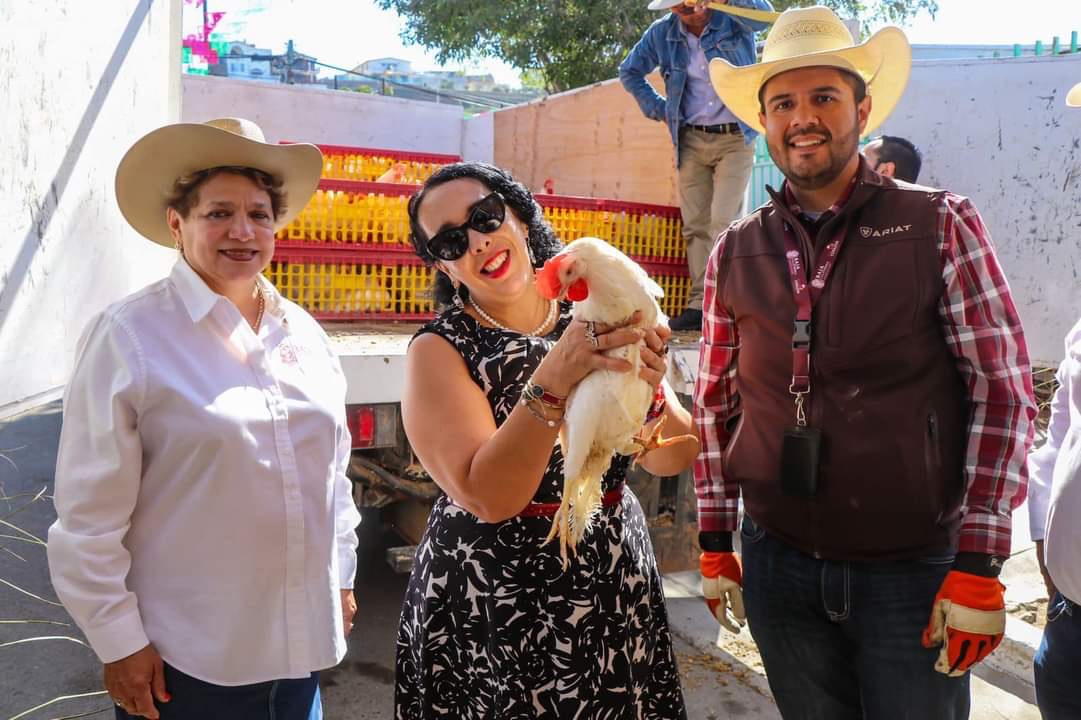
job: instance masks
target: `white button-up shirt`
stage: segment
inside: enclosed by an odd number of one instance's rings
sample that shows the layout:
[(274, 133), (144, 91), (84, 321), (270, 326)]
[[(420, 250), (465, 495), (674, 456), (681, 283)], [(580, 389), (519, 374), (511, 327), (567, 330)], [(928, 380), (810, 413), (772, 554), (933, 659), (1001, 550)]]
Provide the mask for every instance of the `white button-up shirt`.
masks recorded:
[(1081, 603), (1081, 476), (1081, 321), (1067, 335), (1065, 357), (1056, 375), (1060, 385), (1053, 399), (1049, 430), (1046, 443), (1029, 456), (1029, 506), (1032, 540), (1044, 540), (1045, 563), (1058, 591), (1076, 603)]
[(260, 277), (267, 304), (258, 337), (231, 302), (212, 291), (182, 259), (168, 277), (114, 304), (91, 321), (80, 342), (75, 368), (66, 390), (55, 486), (56, 522), (49, 530), (48, 553), (53, 587), (103, 663), (122, 659), (152, 642), (167, 663), (192, 676), (218, 685), (242, 685), (282, 678), (298, 678), (338, 663), (345, 653), (339, 589), (352, 587), (356, 564), (358, 514), (345, 472), (351, 448), (344, 411), (345, 379), (319, 324)]

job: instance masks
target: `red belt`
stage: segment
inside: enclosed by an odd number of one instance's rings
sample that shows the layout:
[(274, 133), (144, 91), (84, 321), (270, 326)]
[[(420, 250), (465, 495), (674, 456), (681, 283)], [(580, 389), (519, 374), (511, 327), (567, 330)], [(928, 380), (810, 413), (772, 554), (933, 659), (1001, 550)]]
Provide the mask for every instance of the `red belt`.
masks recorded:
[[(518, 515), (518, 517), (550, 517), (554, 516), (561, 506), (561, 503), (529, 503)], [(624, 490), (624, 483), (620, 483), (617, 487), (609, 491), (602, 496), (601, 503), (602, 507), (609, 507), (617, 504), (621, 502)]]

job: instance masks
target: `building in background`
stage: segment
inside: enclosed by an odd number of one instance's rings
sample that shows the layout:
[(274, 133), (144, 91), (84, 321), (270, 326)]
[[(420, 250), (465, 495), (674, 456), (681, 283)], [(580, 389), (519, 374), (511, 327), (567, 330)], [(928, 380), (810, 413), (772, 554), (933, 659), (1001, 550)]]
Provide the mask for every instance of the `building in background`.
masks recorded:
[(284, 53), (276, 54), (266, 48), (260, 48), (245, 41), (220, 41), (212, 34), (209, 43), (185, 41), (182, 62), (183, 71), (189, 74), (199, 74), (238, 79), (290, 84), (309, 85), (320, 84), (318, 58), (294, 50), (290, 40)]
[(279, 81), (289, 84), (314, 85), (319, 83), (319, 67), (316, 57), (294, 51), (292, 39), (287, 44), (286, 54), (273, 56), (271, 62), (272, 72), (278, 77)]
[(270, 49), (258, 48), (248, 42), (234, 42), (226, 44), (228, 48), (225, 55), (219, 54), (219, 62), (215, 65), (209, 67), (209, 74), (241, 79), (277, 82), (280, 80), (272, 72), (271, 60), (273, 56)]
[(412, 65), (410, 61), (398, 58), (388, 57), (367, 60), (354, 68), (354, 72), (362, 73), (368, 75), (391, 75), (404, 77), (408, 77), (412, 75)]
[(411, 61), (393, 57), (380, 57), (362, 62), (347, 73), (339, 73), (321, 81), (330, 89), (355, 91), (385, 95), (401, 98), (462, 105), (468, 113), (508, 106), (532, 100), (543, 94), (539, 89), (513, 88), (496, 82), (491, 74), (469, 74), (460, 70), (414, 70)]

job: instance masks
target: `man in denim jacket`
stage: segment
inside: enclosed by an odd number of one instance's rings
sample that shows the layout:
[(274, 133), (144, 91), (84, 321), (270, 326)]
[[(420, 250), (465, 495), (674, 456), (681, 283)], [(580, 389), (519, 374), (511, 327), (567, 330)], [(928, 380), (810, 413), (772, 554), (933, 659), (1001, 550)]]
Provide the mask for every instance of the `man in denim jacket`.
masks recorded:
[[(653, 0), (648, 7), (654, 10), (671, 9), (671, 13), (653, 23), (621, 64), (618, 73), (625, 88), (633, 95), (647, 118), (667, 123), (675, 147), (684, 238), (692, 284), (686, 309), (670, 322), (672, 330), (701, 330), (703, 281), (708, 256), (719, 233), (739, 215), (753, 162), (753, 141), (757, 134), (734, 116), (721, 102), (709, 81), (708, 63), (716, 57), (740, 66), (755, 63), (754, 32), (766, 29), (768, 24), (709, 9), (703, 0), (689, 6), (682, 0)], [(761, 10), (773, 10), (768, 0), (714, 0), (718, 3)], [(659, 66), (664, 79), (666, 96), (659, 95), (644, 77)]]

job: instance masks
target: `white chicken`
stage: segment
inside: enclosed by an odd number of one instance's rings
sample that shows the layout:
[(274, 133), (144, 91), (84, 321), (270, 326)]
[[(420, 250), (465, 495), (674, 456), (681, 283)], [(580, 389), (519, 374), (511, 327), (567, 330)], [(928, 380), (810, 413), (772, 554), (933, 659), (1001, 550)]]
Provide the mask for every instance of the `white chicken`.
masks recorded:
[[(608, 356), (626, 358), (634, 367), (629, 373), (596, 369), (580, 381), (569, 394), (559, 440), (564, 456), (564, 488), (562, 500), (544, 544), (559, 535), (561, 557), (566, 568), (568, 545), (572, 551), (588, 529), (602, 502), (602, 479), (615, 453), (636, 455), (645, 449), (684, 439), (656, 440), (656, 432), (647, 438), (640, 436), (654, 392), (649, 383), (638, 376), (641, 362), (639, 343), (604, 351)], [(571, 313), (575, 319), (609, 325), (624, 321), (638, 310), (642, 316), (633, 327), (652, 328), (664, 318), (657, 301), (664, 292), (637, 263), (603, 240), (591, 237), (583, 237), (570, 243), (538, 272), (537, 283), (541, 294), (551, 298), (569, 298), (576, 302)]]

